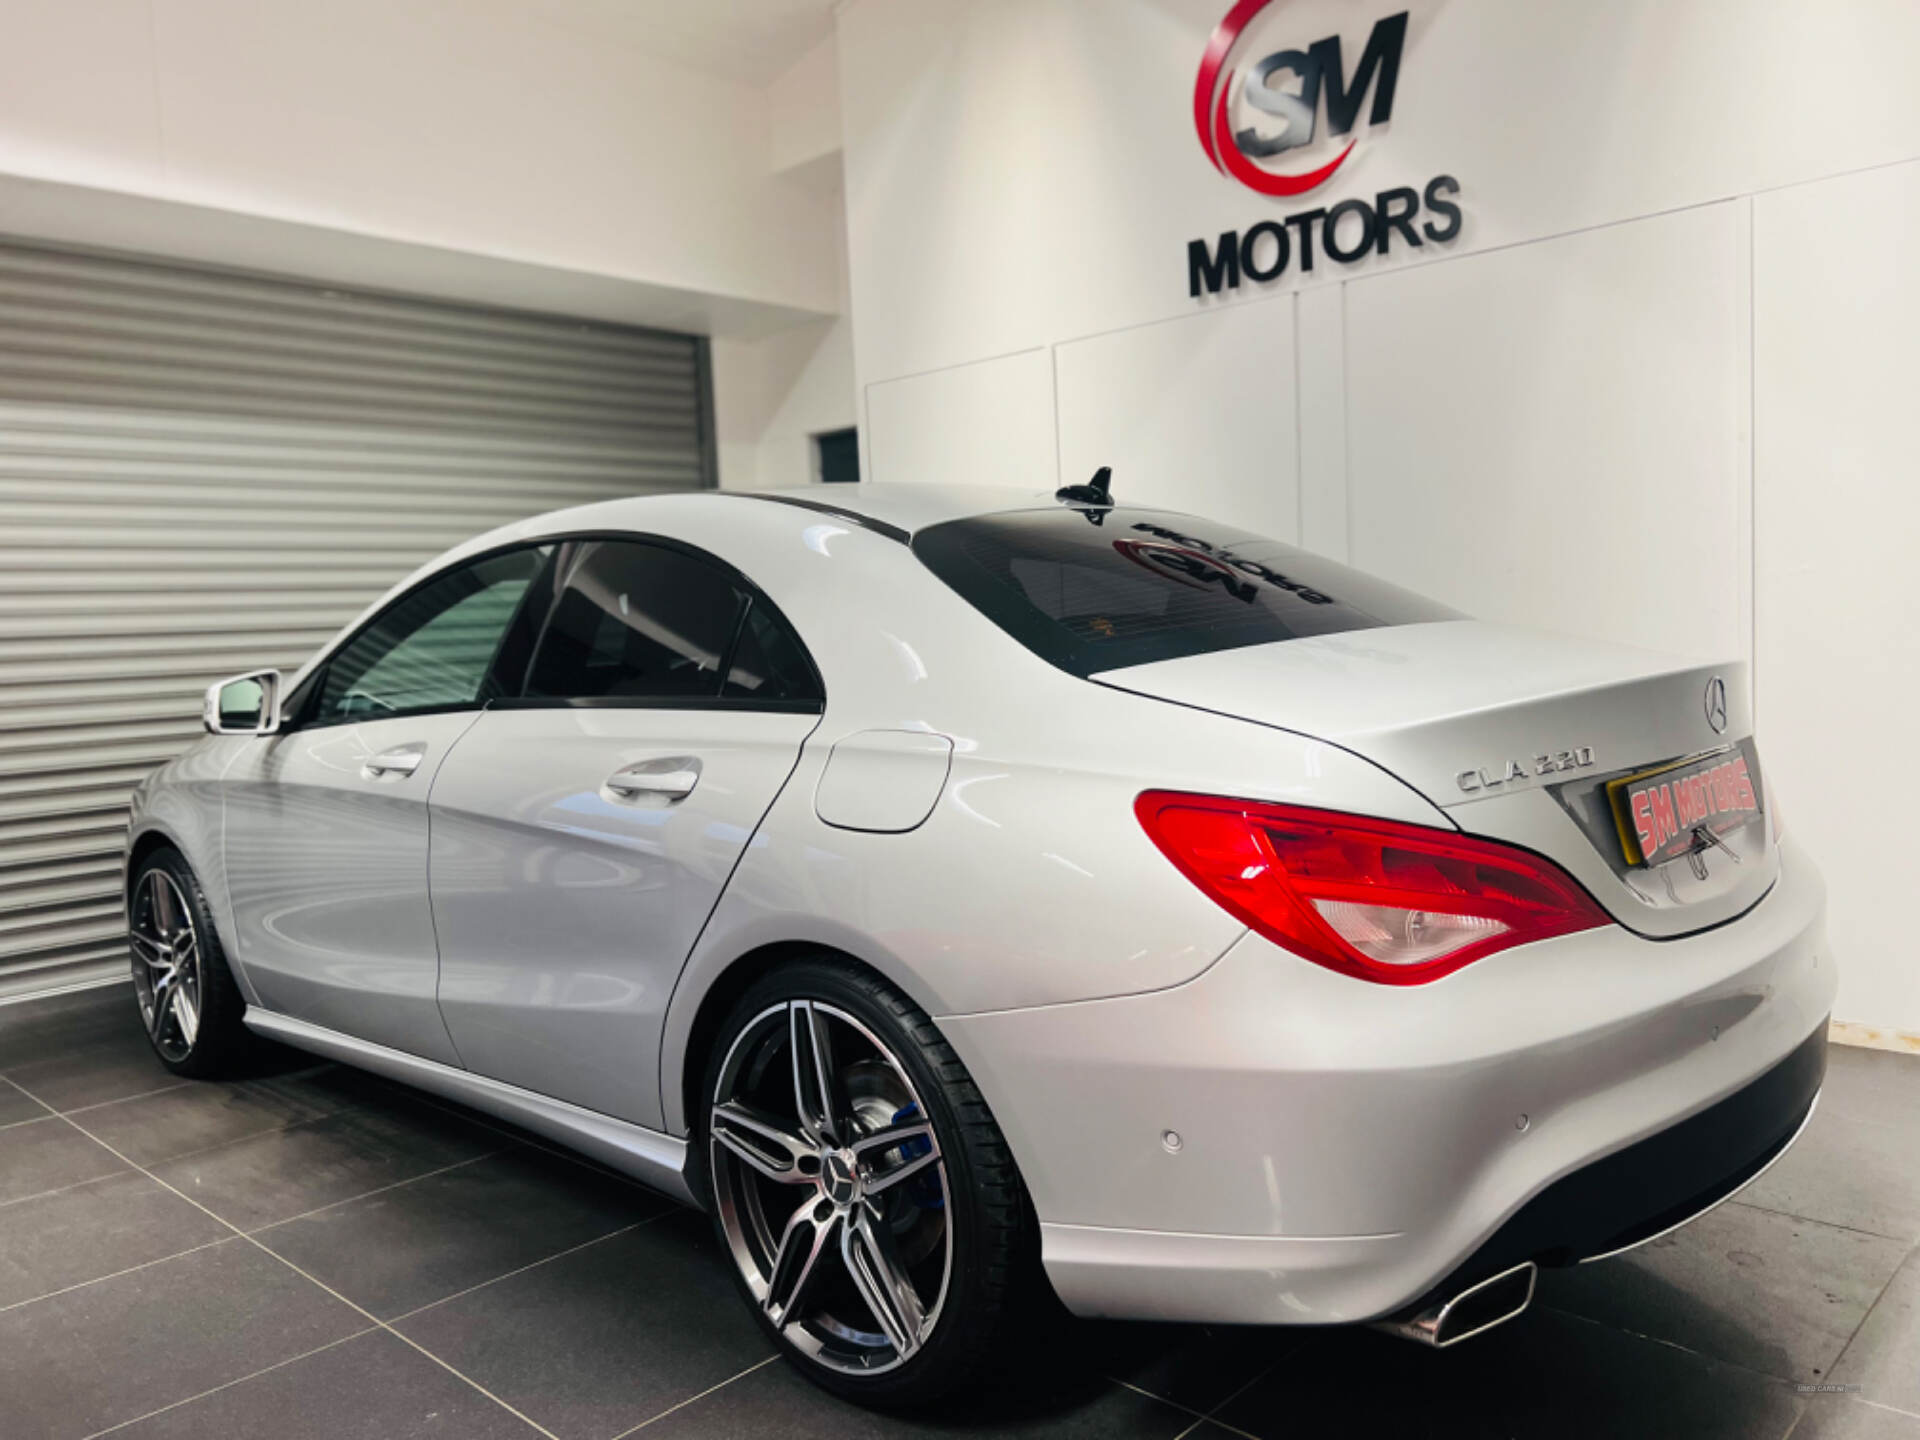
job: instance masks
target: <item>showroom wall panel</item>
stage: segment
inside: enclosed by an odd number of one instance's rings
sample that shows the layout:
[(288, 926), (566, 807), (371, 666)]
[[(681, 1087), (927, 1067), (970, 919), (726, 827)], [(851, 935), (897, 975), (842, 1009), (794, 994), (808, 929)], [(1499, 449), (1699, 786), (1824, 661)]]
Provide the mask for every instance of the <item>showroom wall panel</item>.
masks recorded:
[(1353, 281), (1345, 289), (1350, 561), (1484, 618), (1531, 624), (1684, 654), (1743, 657), (1749, 648), (1747, 543), (1747, 246), (1744, 203), (1735, 201)]
[(1128, 501), (1198, 512), (1261, 533), (1293, 541), (1300, 533), (1293, 299), (1275, 301), (1138, 327), (1061, 345), (1056, 350), (1061, 475), (1067, 481), (1081, 481), (1104, 463), (1115, 467), (1114, 483)]
[(1914, 409), (1915, 336), (1920, 334), (1920, 288), (1910, 241), (1920, 226), (1920, 165), (1909, 163), (1755, 198), (1755, 510), (1758, 691), (1765, 761), (1777, 781), (1787, 828), (1820, 860), (1830, 887), (1830, 931), (1841, 966), (1840, 1016), (1920, 1036), (1920, 975), (1908, 933), (1916, 845), (1894, 775), (1881, 781), (1880, 758), (1904, 741), (1920, 708), (1920, 491), (1920, 434)]
[[(1911, 83), (1912, 56), (1920, 52), (1920, 5), (1898, 0), (1413, 0), (1283, 0), (1258, 15), (1248, 36), (1251, 56), (1340, 33), (1351, 68), (1376, 18), (1405, 9), (1411, 16), (1390, 131), (1362, 143), (1338, 176), (1310, 195), (1271, 202), (1218, 175), (1198, 146), (1190, 113), (1196, 66), (1230, 0), (851, 0), (838, 15), (856, 347), (863, 383), (1192, 312), (1183, 262), (1187, 240), (1444, 173), (1458, 177), (1468, 223), (1454, 249), (1509, 245), (1920, 154), (1920, 87)], [(1267, 292), (1335, 279), (1324, 264), (1310, 276), (1293, 269)], [(1393, 254), (1378, 265), (1419, 264), (1420, 256)]]
[(1051, 353), (1040, 349), (872, 385), (866, 392), (866, 455), (871, 478), (922, 483), (1051, 487), (1058, 483)]
[(246, 668), (293, 668), (386, 587), (450, 544), (501, 523), (567, 504), (707, 483), (710, 455), (703, 431), (701, 343), (692, 337), (325, 290), (274, 280), (0, 243), (0, 994), (124, 971), (126, 951), (117, 882), (130, 786), (200, 734), (200, 695), (209, 681)]

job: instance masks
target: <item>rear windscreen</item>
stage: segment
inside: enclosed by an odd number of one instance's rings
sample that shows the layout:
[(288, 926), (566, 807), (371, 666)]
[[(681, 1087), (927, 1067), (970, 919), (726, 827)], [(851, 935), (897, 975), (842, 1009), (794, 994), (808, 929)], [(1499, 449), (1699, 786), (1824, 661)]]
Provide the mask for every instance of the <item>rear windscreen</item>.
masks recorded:
[(1377, 627), (1461, 618), (1452, 610), (1294, 547), (1178, 513), (1119, 507), (1109, 510), (1063, 508), (999, 514), (943, 523), (915, 533), (911, 548), (934, 573), (1019, 642), (1051, 663), (1079, 675), (1207, 652)]

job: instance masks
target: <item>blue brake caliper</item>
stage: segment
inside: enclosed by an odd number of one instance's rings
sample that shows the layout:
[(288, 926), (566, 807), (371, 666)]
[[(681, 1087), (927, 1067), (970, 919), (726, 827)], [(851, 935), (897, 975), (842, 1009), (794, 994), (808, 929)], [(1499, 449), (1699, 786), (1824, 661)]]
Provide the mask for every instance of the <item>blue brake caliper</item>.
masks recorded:
[[(935, 1168), (929, 1168), (910, 1178), (903, 1189), (913, 1204), (924, 1210), (944, 1208), (944, 1197)], [(905, 1164), (932, 1151), (932, 1142), (928, 1137), (916, 1136), (905, 1141), (899, 1146), (900, 1162)], [(910, 1103), (891, 1116), (891, 1124), (901, 1124), (917, 1118), (920, 1113), (917, 1103)]]

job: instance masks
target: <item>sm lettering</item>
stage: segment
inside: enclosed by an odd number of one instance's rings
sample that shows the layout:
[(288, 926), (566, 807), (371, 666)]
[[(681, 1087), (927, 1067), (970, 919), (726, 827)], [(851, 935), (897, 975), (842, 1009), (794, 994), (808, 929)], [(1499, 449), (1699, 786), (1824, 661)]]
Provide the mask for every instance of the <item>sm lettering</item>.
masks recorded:
[(1250, 69), (1243, 92), (1249, 106), (1280, 122), (1277, 133), (1265, 134), (1251, 126), (1234, 133), (1238, 148), (1249, 157), (1270, 157), (1311, 143), (1315, 138), (1323, 94), (1329, 133), (1339, 137), (1351, 133), (1370, 87), (1374, 98), (1368, 118), (1370, 126), (1386, 123), (1391, 116), (1409, 15), (1403, 11), (1375, 23), (1350, 81), (1343, 68), (1341, 39), (1336, 35), (1315, 42), (1305, 51), (1286, 49), (1268, 55)]

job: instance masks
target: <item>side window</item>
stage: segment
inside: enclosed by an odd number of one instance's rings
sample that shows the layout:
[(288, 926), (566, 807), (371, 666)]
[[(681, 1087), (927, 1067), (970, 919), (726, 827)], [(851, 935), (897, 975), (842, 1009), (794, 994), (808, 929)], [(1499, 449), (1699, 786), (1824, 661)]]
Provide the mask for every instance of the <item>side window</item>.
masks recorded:
[(328, 661), (310, 722), (318, 724), (479, 704), (496, 697), (484, 690), (497, 648), (527, 589), (547, 558), (550, 547), (534, 547), (490, 556), (451, 571), (402, 597), (351, 639)]
[(820, 701), (824, 697), (813, 666), (797, 636), (763, 598), (756, 597), (751, 603), (732, 652), (722, 694), (729, 698), (781, 701)]
[(721, 668), (733, 640), (747, 595), (726, 571), (666, 546), (624, 541), (583, 541), (534, 657), (525, 693), (529, 697), (573, 699), (632, 698), (636, 699), (715, 698), (721, 693)]

